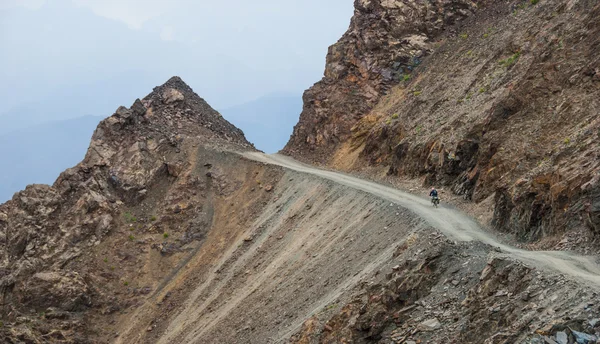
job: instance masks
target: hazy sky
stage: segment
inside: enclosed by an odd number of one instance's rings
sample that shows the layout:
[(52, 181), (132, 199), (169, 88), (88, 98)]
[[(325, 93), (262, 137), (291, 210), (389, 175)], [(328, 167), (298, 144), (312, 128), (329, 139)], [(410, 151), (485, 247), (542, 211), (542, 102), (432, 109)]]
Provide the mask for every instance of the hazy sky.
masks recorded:
[[(137, 97), (141, 97), (173, 75), (179, 75), (215, 108), (221, 109), (246, 102), (268, 94), (285, 92), (299, 94), (322, 76), (327, 48), (337, 40), (348, 27), (353, 8), (353, 0), (231, 0), (227, 1), (187, 0), (0, 0), (0, 79), (4, 80), (0, 85), (0, 119), (7, 113), (19, 123), (29, 121), (36, 123), (47, 119), (76, 117), (89, 114), (107, 116), (120, 104), (129, 105)], [(4, 116), (3, 126), (10, 116)]]

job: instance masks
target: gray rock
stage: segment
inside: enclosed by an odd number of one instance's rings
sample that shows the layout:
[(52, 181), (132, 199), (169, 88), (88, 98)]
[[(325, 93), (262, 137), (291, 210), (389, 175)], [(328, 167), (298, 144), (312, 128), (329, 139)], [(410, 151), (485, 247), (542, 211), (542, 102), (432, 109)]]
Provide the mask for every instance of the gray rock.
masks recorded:
[(140, 116), (144, 115), (147, 111), (146, 107), (143, 105), (139, 98), (136, 100), (131, 107), (131, 109), (135, 115)]
[(437, 318), (433, 318), (423, 322), (418, 325), (418, 329), (422, 331), (434, 331), (438, 329), (442, 326), (438, 319)]
[(132, 111), (123, 106), (121, 106), (116, 110), (115, 114), (119, 117), (124, 118), (122, 119), (127, 119), (131, 117), (133, 113)]
[(575, 339), (576, 343), (581, 344), (593, 344), (597, 342), (598, 338), (594, 335), (587, 334), (585, 333), (573, 330), (571, 331)]
[(566, 333), (561, 331), (556, 333), (556, 342), (559, 344), (568, 344), (568, 337)]

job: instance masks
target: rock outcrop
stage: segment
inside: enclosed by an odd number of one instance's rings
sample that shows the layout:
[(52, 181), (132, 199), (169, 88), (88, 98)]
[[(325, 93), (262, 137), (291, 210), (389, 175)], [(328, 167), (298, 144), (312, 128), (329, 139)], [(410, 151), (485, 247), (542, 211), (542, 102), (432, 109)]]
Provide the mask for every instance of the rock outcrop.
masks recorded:
[(491, 224), (498, 230), (509, 233), (525, 243), (540, 242), (539, 247), (596, 251), (600, 216), (600, 125), (598, 113), (600, 94), (599, 5), (596, 1), (571, 0), (479, 2), (465, 1), (375, 1), (356, 1), (356, 11), (350, 29), (338, 43), (331, 47), (324, 79), (306, 92), (304, 110), (292, 137), (283, 152), (300, 159), (350, 171), (375, 171), (376, 177), (397, 176), (420, 177), (425, 185), (446, 186), (456, 194), (478, 203), (488, 200), (494, 207)]
[(330, 153), (336, 150), (341, 143), (349, 139), (352, 127), (374, 107), (382, 97), (395, 85), (408, 78), (411, 74), (434, 49), (436, 39), (447, 27), (463, 20), (477, 8), (476, 2), (468, 0), (400, 1), (376, 0), (378, 1), (355, 0), (355, 13), (348, 30), (338, 42), (329, 48), (324, 78), (304, 93), (304, 108), (298, 124), (294, 129), (291, 139), (283, 151), (296, 157), (326, 163)]

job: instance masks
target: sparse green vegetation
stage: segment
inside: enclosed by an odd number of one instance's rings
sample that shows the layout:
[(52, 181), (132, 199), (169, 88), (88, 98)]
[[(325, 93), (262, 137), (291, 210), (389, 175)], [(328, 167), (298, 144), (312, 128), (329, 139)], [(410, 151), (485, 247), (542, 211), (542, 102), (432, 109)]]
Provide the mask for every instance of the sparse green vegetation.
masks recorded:
[(527, 4), (526, 3), (523, 3), (519, 4), (516, 6), (517, 10), (525, 9), (527, 6)]
[(464, 33), (463, 33), (458, 36), (462, 39), (463, 39), (463, 40), (468, 38), (468, 34)]
[(135, 238), (131, 233), (128, 238), (129, 238), (130, 241), (133, 241)]
[(413, 94), (414, 96), (418, 96), (422, 94), (422, 92), (420, 91), (414, 91)]
[(467, 100), (470, 100), (472, 97), (472, 93), (468, 93), (466, 97)]
[(570, 137), (569, 139), (568, 137), (564, 139), (563, 142), (565, 145), (569, 145), (571, 142)]
[(169, 234), (165, 232), (164, 234), (163, 232), (163, 238), (167, 239), (169, 236)]
[(483, 38), (488, 38), (490, 34), (489, 33), (485, 33), (483, 36)]
[(480, 86), (479, 93), (484, 93), (488, 90), (487, 89), (485, 86), (482, 86), (481, 88)]
[(390, 125), (392, 121), (390, 121), (392, 120), (388, 118), (385, 123), (387, 124), (385, 125)]
[(150, 217), (150, 221), (153, 222), (157, 220), (157, 217), (153, 215), (153, 216)]
[(107, 263), (108, 261), (108, 259), (106, 257), (103, 259), (104, 263)]
[(465, 54), (470, 57), (471, 56), (473, 55), (473, 51), (471, 50), (470, 50)]
[(418, 135), (420, 134), (422, 130), (422, 126), (420, 124), (415, 130), (416, 134)]
[(530, 4), (533, 5), (535, 5), (539, 3), (539, 0), (530, 0)]
[(128, 286), (129, 284), (126, 280), (123, 284), (124, 286)]
[(519, 58), (521, 54), (520, 52), (516, 52), (511, 56), (510, 57), (499, 61), (499, 64), (507, 68), (515, 64)]
[(125, 221), (130, 223), (137, 222), (137, 218), (130, 213), (131, 212), (125, 212), (123, 216), (125, 220)]
[(395, 113), (393, 114), (392, 114), (391, 118), (394, 119), (398, 119), (399, 118), (399, 114)]
[(401, 74), (399, 78), (401, 80), (399, 81), (405, 82), (409, 81), (411, 79), (411, 75), (409, 74)]

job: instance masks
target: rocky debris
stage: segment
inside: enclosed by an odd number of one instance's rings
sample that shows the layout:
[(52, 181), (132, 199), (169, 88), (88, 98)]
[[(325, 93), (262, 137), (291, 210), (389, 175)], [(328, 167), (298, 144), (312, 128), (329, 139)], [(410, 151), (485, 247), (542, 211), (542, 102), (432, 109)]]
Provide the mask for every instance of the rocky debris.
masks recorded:
[(592, 344), (596, 343), (599, 339), (597, 336), (584, 333), (573, 330), (571, 330), (572, 335), (576, 343), (581, 344)]
[[(308, 320), (299, 332), (292, 337), (292, 343), (366, 343), (370, 342), (387, 343), (520, 343), (596, 343), (600, 331), (590, 324), (598, 324), (592, 320), (586, 321), (584, 312), (595, 313), (588, 305), (598, 303), (598, 296), (592, 289), (582, 288), (578, 282), (568, 281), (561, 276), (552, 275), (529, 267), (508, 257), (501, 256), (490, 248), (474, 247), (469, 244), (454, 244), (440, 238), (428, 243), (420, 240), (410, 246), (400, 246), (393, 261), (388, 263), (390, 272), (363, 284), (361, 288), (355, 291), (355, 297), (337, 312)], [(488, 256), (480, 254), (482, 248), (488, 252)]]
[[(596, 335), (573, 330), (566, 324), (557, 324), (553, 326), (548, 335), (544, 335), (543, 338), (546, 343), (569, 344), (593, 344), (597, 343), (600, 338)], [(570, 322), (571, 326), (579, 327), (581, 324)], [(564, 328), (564, 330), (556, 330), (559, 328)]]

